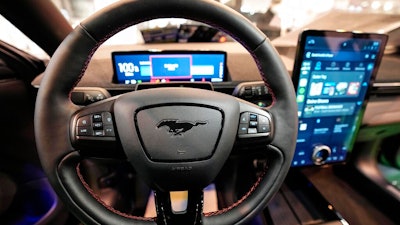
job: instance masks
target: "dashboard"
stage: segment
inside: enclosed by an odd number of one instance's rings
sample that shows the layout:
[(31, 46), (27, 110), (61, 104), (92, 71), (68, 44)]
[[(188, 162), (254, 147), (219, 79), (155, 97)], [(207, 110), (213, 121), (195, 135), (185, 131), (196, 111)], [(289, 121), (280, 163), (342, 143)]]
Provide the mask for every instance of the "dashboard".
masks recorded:
[[(272, 100), (270, 94), (262, 82), (256, 64), (249, 53), (240, 44), (233, 42), (226, 43), (186, 43), (152, 44), (125, 46), (102, 46), (94, 55), (85, 74), (72, 95), (73, 101), (78, 104), (84, 105), (117, 95), (155, 86), (183, 86), (209, 89), (232, 95), (254, 103), (261, 107), (268, 107)], [(365, 74), (362, 78), (352, 71), (344, 71), (352, 79), (340, 80), (332, 77), (332, 71), (325, 71), (330, 66), (332, 62), (321, 62), (323, 68), (327, 79), (323, 82), (319, 82), (316, 72), (317, 58), (311, 60), (307, 58), (308, 52), (303, 52), (304, 59), (300, 65), (294, 65), (295, 51), (287, 52), (279, 48), (283, 61), (289, 72), (293, 77), (295, 87), (299, 86), (296, 92), (307, 93), (302, 100), (298, 98), (300, 120), (298, 146), (292, 167), (319, 165), (327, 163), (342, 162), (346, 160), (347, 150), (351, 145), (348, 140), (352, 133), (358, 125), (369, 124), (375, 113), (393, 113), (379, 107), (373, 100), (368, 103), (368, 108), (362, 99), (367, 94), (363, 84), (373, 78), (368, 68), (370, 63), (365, 63)], [(314, 110), (312, 114), (307, 110), (317, 105), (321, 108), (326, 101), (339, 102), (345, 109), (343, 115), (322, 115)], [(309, 130), (318, 131), (328, 141), (315, 143), (310, 139), (305, 146), (303, 140), (310, 136)], [(326, 134), (334, 131), (341, 131), (346, 134), (341, 139), (340, 143), (331, 143)], [(310, 71), (314, 76), (303, 77), (299, 76), (299, 71), (303, 71), (308, 62)], [(379, 122), (388, 123), (399, 122), (399, 117), (390, 117), (389, 120)], [(42, 75), (31, 82), (35, 87), (39, 87)], [(342, 97), (339, 88), (347, 83), (346, 92)], [(202, 67), (207, 74), (196, 74), (197, 69)], [(304, 85), (305, 79), (309, 90), (302, 90)], [(360, 118), (360, 112), (365, 114), (363, 122)], [(332, 92), (333, 82), (338, 88)], [(352, 68), (356, 63), (354, 59), (350, 63)], [(323, 152), (329, 148), (329, 155)], [(399, 101), (392, 104), (400, 106)], [(158, 70), (154, 67), (162, 68), (165, 70)], [(352, 103), (344, 103), (351, 99)], [(341, 62), (337, 62), (342, 69)], [(205, 61), (204, 57), (211, 59)], [(314, 38), (315, 42), (320, 39)], [(375, 61), (370, 58), (371, 62)]]

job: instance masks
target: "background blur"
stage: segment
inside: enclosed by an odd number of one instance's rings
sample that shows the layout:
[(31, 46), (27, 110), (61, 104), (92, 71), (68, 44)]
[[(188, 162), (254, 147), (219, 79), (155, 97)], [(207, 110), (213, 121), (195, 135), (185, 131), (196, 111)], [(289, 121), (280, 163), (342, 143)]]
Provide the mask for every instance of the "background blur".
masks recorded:
[[(396, 0), (290, 0), (218, 0), (231, 7), (244, 15), (252, 21), (265, 33), (272, 39), (286, 35), (287, 33), (300, 28), (312, 22), (321, 16), (332, 11), (340, 11), (348, 13), (361, 14), (379, 14), (400, 15), (400, 1)], [(116, 0), (52, 0), (56, 6), (60, 8), (63, 14), (74, 28), (81, 21), (96, 11), (110, 4), (116, 2)], [(195, 22), (182, 19), (156, 19), (158, 20), (149, 21), (127, 29), (123, 32), (110, 39), (106, 44), (135, 44), (144, 42), (143, 37), (140, 31), (147, 30), (164, 28), (177, 27), (183, 24), (196, 24)], [(0, 16), (0, 39), (26, 51), (30, 52), (40, 57), (47, 58), (49, 57), (37, 46), (33, 43), (26, 40), (27, 38), (5, 19)]]

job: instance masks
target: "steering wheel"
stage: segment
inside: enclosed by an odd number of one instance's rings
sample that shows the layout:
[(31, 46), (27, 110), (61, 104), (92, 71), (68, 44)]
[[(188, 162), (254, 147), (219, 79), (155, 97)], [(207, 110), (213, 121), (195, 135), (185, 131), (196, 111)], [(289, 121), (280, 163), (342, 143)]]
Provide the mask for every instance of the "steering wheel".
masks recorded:
[[(118, 2), (100, 11), (84, 21), (63, 41), (52, 58), (47, 68), (38, 93), (35, 112), (35, 132), (38, 151), (42, 165), (53, 187), (61, 199), (84, 224), (243, 224), (262, 211), (268, 202), (279, 189), (289, 169), (294, 152), (297, 133), (297, 108), (293, 86), (286, 69), (276, 51), (264, 34), (237, 12), (215, 1), (199, 0), (194, 1), (180, 0), (135, 0)], [(262, 108), (229, 95), (205, 90), (184, 88), (159, 88), (133, 92), (110, 98), (85, 107), (71, 103), (70, 94), (83, 75), (93, 54), (104, 41), (122, 29), (151, 19), (171, 17), (187, 18), (211, 25), (230, 35), (250, 52), (254, 59), (269, 91), (273, 97), (273, 104), (268, 108)], [(82, 177), (79, 164), (82, 160), (91, 157), (126, 160), (155, 192), (157, 218), (147, 218), (125, 214), (106, 205), (96, 196)], [(233, 205), (211, 213), (203, 213), (203, 188), (212, 183), (231, 154), (233, 147), (246, 146), (246, 152), (240, 150), (238, 154), (246, 154), (257, 150), (268, 159), (268, 165), (247, 193)], [(169, 192), (188, 190), (188, 202), (186, 210), (178, 213), (171, 209)]]

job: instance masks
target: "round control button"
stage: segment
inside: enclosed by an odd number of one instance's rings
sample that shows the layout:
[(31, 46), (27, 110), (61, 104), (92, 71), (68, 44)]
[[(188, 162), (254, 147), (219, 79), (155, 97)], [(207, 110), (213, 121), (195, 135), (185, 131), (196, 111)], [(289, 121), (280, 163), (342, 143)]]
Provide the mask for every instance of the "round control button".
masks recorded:
[(327, 158), (331, 155), (331, 151), (330, 147), (329, 147), (325, 145), (316, 145), (313, 150), (312, 159), (315, 165), (320, 165), (324, 164)]

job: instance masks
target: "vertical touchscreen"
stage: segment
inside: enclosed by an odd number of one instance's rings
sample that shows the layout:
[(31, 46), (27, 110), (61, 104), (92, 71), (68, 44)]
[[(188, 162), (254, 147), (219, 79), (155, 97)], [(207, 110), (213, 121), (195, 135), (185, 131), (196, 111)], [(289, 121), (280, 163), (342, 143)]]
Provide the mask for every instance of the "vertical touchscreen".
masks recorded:
[(367, 92), (373, 81), (379, 65), (387, 39), (386, 35), (344, 32), (307, 30), (300, 35), (293, 75), (293, 79), (297, 92), (297, 98), (299, 122), (297, 145), (292, 166), (320, 165), (327, 163), (335, 163), (344, 161), (354, 142), (363, 114), (366, 104)]

